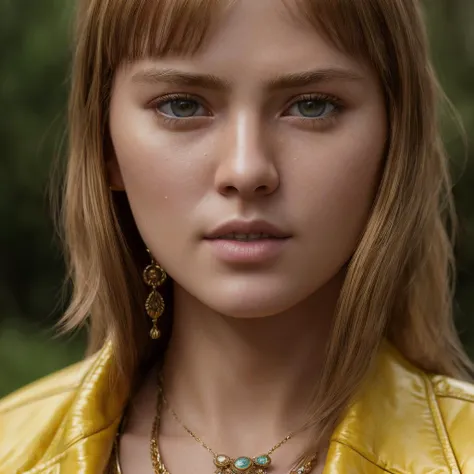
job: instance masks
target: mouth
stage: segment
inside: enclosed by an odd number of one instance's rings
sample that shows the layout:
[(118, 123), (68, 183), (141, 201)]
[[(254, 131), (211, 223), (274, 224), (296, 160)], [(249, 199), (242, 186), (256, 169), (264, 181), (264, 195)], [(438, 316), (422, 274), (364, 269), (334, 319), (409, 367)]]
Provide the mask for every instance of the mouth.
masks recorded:
[(213, 254), (218, 260), (231, 264), (250, 264), (274, 262), (285, 250), (292, 235), (274, 225), (264, 221), (236, 221), (235, 220), (226, 223), (216, 228), (204, 237), (208, 244)]
[(254, 241), (281, 239), (286, 239), (291, 237), (291, 234), (281, 229), (277, 226), (266, 221), (260, 220), (249, 221), (233, 220), (219, 226), (204, 236), (205, 239), (210, 240), (228, 240), (245, 242)]

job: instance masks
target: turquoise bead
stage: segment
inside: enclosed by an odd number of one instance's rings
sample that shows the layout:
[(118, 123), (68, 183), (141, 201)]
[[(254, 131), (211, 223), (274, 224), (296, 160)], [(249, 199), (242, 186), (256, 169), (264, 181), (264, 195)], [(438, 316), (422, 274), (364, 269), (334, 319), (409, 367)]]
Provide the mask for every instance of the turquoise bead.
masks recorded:
[(267, 466), (270, 462), (270, 460), (268, 456), (267, 455), (263, 455), (261, 456), (260, 456), (255, 459), (255, 463), (259, 465), (260, 466)]
[(245, 470), (251, 467), (252, 463), (251, 459), (246, 457), (241, 457), (237, 459), (236, 459), (234, 463), (234, 465), (237, 469), (241, 470)]

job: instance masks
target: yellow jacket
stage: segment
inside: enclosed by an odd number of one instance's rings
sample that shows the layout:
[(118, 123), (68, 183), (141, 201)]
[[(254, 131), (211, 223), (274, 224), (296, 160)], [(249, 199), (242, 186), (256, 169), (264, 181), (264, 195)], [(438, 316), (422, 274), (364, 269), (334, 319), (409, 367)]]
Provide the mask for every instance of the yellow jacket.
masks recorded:
[[(474, 386), (440, 376), (428, 376), (410, 364), (392, 347), (387, 345), (381, 351), (367, 389), (361, 392), (347, 412), (332, 436), (324, 474), (378, 474), (387, 473), (398, 474), (459, 473), (474, 474)], [(107, 380), (113, 353), (109, 344), (98, 355), (46, 378), (9, 396), (0, 402), (0, 474), (102, 474), (107, 463), (116, 431), (128, 394), (127, 389), (111, 391)]]

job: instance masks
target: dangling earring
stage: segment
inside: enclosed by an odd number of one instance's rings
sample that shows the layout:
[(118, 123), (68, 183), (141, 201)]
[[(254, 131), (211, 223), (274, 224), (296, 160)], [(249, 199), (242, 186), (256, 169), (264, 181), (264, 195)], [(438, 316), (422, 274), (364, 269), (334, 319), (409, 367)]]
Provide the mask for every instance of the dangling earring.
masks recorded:
[(153, 257), (149, 249), (146, 249), (151, 258), (151, 263), (144, 269), (143, 276), (144, 281), (147, 285), (152, 287), (151, 293), (148, 296), (145, 303), (146, 312), (152, 320), (153, 324), (150, 334), (151, 338), (155, 340), (161, 336), (161, 333), (157, 326), (157, 321), (163, 314), (165, 307), (165, 303), (161, 294), (157, 291), (157, 287), (161, 286), (165, 282), (167, 275), (163, 268), (159, 266)]

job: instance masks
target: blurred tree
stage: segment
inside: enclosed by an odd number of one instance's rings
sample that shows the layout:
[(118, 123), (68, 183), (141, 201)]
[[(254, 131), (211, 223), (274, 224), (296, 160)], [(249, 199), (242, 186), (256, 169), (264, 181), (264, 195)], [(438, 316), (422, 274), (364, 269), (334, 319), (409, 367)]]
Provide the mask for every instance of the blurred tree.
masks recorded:
[(0, 17), (0, 41), (3, 46), (0, 52), (0, 88), (2, 100), (2, 113), (0, 117), (0, 138), (3, 154), (0, 164), (0, 213), (2, 221), (2, 231), (0, 235), (0, 288), (1, 314), (3, 318), (7, 316), (40, 319), (51, 313), (58, 301), (58, 291), (63, 272), (61, 257), (53, 239), (53, 233), (46, 196), (46, 189), (52, 158), (56, 152), (64, 127), (64, 114), (67, 90), (66, 79), (70, 53), (67, 46), (68, 42), (69, 14), (62, 1), (32, 2), (28, 0), (15, 0), (2, 9)]
[(51, 342), (51, 333), (45, 332), (45, 328), (51, 328), (63, 308), (60, 290), (64, 272), (61, 253), (54, 235), (46, 191), (52, 160), (58, 152), (65, 128), (65, 114), (67, 94), (67, 73), (71, 54), (68, 47), (71, 15), (71, 3), (60, 0), (45, 0), (38, 2), (27, 0), (2, 1), (0, 5), (0, 91), (2, 110), (0, 117), (0, 142), (2, 146), (2, 156), (0, 160), (0, 339), (0, 396), (40, 376), (64, 366), (81, 356), (83, 341)]
[(474, 357), (474, 247), (472, 239), (474, 235), (474, 158), (472, 150), (472, 141), (474, 134), (474, 46), (472, 27), (474, 20), (474, 3), (461, 0), (427, 0), (426, 7), (430, 28), (433, 59), (442, 84), (462, 118), (466, 133), (467, 143), (464, 143), (460, 134), (453, 121), (445, 123), (445, 140), (449, 154), (452, 158), (454, 180), (456, 184), (454, 191), (459, 218), (459, 233), (456, 251), (458, 269), (457, 290), (455, 301), (455, 309), (459, 329), (471, 355)]

